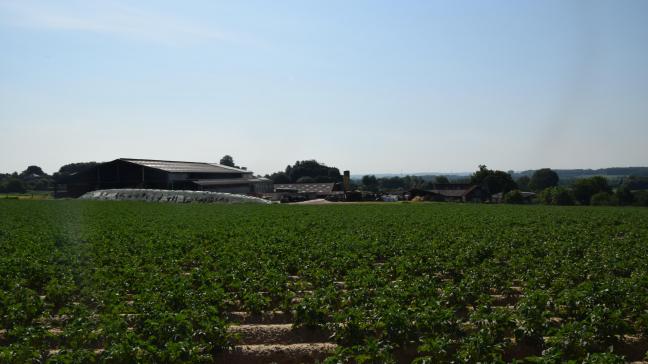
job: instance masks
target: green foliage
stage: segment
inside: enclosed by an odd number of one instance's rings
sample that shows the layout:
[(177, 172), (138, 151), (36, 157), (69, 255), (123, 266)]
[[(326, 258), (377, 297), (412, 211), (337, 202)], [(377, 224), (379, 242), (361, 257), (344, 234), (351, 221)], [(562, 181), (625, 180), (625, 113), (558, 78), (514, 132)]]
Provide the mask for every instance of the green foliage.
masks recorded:
[(565, 206), (574, 204), (574, 198), (572, 193), (568, 189), (561, 187), (551, 187), (544, 190), (538, 195), (538, 199), (541, 203), (549, 205), (560, 205)]
[(300, 177), (296, 182), (297, 183), (312, 183), (316, 182), (315, 178), (308, 176), (302, 176), (304, 177)]
[(361, 180), (363, 190), (375, 192), (383, 191), (406, 190), (417, 188), (423, 188), (426, 184), (422, 177), (408, 175), (403, 177), (396, 176), (390, 177), (377, 178), (373, 175), (365, 175)]
[(591, 196), (590, 200), (590, 204), (596, 206), (602, 206), (606, 205), (608, 206), (617, 205), (620, 203), (619, 202), (615, 195), (612, 194), (607, 192), (599, 192)]
[(591, 199), (593, 195), (603, 192), (607, 193), (611, 193), (611, 189), (608, 184), (607, 180), (603, 177), (599, 176), (592, 177), (583, 179), (579, 179), (574, 182), (572, 188), (575, 200), (579, 203), (583, 205), (589, 205)]
[(22, 193), (26, 192), (26, 189), (24, 183), (20, 179), (14, 178), (9, 178), (5, 183), (3, 187), (2, 185), (2, 191), (0, 192), (13, 193)]
[(285, 174), (289, 179), (291, 183), (296, 183), (301, 177), (310, 177), (319, 182), (339, 182), (343, 180), (338, 168), (333, 167), (329, 167), (314, 160), (305, 160), (303, 161), (298, 161), (292, 166), (287, 166), (285, 170)]
[(379, 184), (378, 180), (375, 175), (364, 175), (361, 180), (362, 186), (364, 190), (369, 191), (377, 192), (379, 188)]
[(620, 186), (616, 189), (615, 194), (616, 199), (620, 205), (630, 205), (634, 202), (635, 198), (635, 197), (630, 188), (627, 184), (625, 184)]
[(525, 202), (525, 200), (520, 190), (513, 190), (504, 194), (504, 201), (505, 203), (514, 204), (521, 204)]
[(276, 172), (270, 175), (266, 175), (265, 177), (270, 179), (276, 184), (284, 184), (291, 183), (291, 181), (289, 177), (283, 172)]
[(219, 164), (227, 166), (234, 167), (236, 166), (234, 162), (233, 157), (229, 155), (225, 155), (220, 159)]
[(559, 177), (557, 173), (552, 170), (548, 168), (544, 168), (535, 171), (530, 179), (529, 186), (532, 190), (537, 191), (541, 191), (547, 188), (553, 187), (557, 186), (559, 181)]
[(527, 176), (521, 176), (515, 180), (516, 183), (519, 189), (523, 191), (530, 191), (530, 186), (529, 186), (531, 181), (529, 177)]
[(637, 206), (641, 206), (648, 207), (648, 190), (643, 190), (645, 191), (637, 191), (633, 192), (633, 199), (634, 203), (633, 204)]
[[(0, 329), (0, 362), (102, 363), (153, 362), (207, 363), (236, 342), (227, 332), (229, 311), (290, 311), (296, 326), (327, 328), (339, 347), (325, 362), (387, 363), (392, 362), (502, 362), (509, 361), (614, 363), (642, 359), (628, 350), (627, 338), (648, 335), (648, 210), (639, 207), (615, 208), (450, 204), (287, 206), (173, 205), (125, 202), (69, 201), (0, 201)], [(303, 300), (294, 301), (297, 291), (304, 294)], [(536, 350), (519, 350), (526, 345)]]
[(40, 167), (33, 165), (29, 166), (28, 166), (26, 170), (22, 172), (21, 171), (21, 176), (28, 176), (32, 175), (41, 176), (46, 176), (46, 174)]
[(93, 161), (91, 162), (84, 162), (72, 163), (64, 165), (60, 168), (58, 172), (54, 173), (53, 177), (57, 182), (62, 183), (64, 178), (70, 175), (84, 171), (98, 165), (98, 163)]
[(471, 177), (470, 183), (479, 185), (490, 195), (501, 192), (505, 193), (517, 188), (516, 184), (509, 173), (497, 170), (490, 170), (484, 165), (480, 165), (479, 170), (474, 173)]

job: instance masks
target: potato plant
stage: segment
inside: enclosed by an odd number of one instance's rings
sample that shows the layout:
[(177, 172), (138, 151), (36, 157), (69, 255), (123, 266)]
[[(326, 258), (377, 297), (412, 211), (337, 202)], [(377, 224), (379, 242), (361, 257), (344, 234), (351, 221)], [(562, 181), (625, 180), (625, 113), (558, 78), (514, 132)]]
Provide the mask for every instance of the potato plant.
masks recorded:
[(330, 340), (339, 345), (326, 362), (417, 362), (575, 362), (612, 363), (643, 359), (648, 335), (648, 210), (635, 208), (609, 208), (443, 204), (327, 205), (322, 206), (172, 205), (135, 202), (86, 201), (7, 201), (0, 203), (0, 363), (172, 362), (183, 363), (210, 363), (237, 342), (228, 330), (231, 311), (255, 313), (280, 310), (291, 313), (296, 327), (320, 328), (330, 332)]

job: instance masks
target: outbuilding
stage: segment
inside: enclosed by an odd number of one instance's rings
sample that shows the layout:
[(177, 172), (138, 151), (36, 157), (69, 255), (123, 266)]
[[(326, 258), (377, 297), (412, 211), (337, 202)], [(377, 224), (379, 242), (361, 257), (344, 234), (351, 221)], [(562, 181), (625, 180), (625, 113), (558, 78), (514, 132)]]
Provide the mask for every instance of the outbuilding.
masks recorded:
[(247, 194), (259, 194), (273, 191), (272, 183), (269, 179), (254, 177), (253, 172), (243, 169), (226, 166), (214, 163), (176, 161), (143, 159), (120, 158), (109, 162), (101, 163), (82, 171), (69, 176), (57, 186), (57, 195), (62, 196), (77, 197), (87, 192), (102, 189), (131, 188), (208, 191)]

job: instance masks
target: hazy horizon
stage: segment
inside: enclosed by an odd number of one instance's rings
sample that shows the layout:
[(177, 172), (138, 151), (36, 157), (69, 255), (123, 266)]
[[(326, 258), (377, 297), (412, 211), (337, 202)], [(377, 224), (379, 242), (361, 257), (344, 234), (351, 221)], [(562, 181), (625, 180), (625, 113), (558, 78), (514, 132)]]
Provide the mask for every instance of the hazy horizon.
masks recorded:
[(0, 1), (0, 172), (22, 171), (32, 163), (53, 174), (64, 163), (112, 160), (121, 157), (216, 162), (227, 153), (238, 163), (261, 175), (281, 170), (298, 160), (314, 159), (357, 175), (474, 171), (480, 163), (495, 169), (518, 171), (546, 167), (558, 169), (587, 169), (648, 165), (648, 67), (648, 1), (578, 1), (410, 2), (285, 2), (139, 1)]

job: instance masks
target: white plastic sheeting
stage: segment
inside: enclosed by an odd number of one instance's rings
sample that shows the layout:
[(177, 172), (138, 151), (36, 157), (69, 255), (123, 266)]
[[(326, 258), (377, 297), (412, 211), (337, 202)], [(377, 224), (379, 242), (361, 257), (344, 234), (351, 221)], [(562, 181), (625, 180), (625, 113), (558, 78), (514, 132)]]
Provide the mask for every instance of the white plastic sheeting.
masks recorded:
[(260, 198), (242, 195), (218, 192), (175, 190), (137, 189), (106, 189), (87, 192), (78, 199), (89, 200), (122, 200), (177, 203), (220, 203), (224, 204), (243, 203), (270, 204), (271, 202)]

